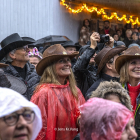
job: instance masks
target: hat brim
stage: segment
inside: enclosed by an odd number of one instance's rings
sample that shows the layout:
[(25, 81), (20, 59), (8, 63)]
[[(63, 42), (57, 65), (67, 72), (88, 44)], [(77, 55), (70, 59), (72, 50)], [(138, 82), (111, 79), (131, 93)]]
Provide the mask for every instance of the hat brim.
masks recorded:
[(8, 64), (0, 63), (0, 68), (2, 68), (8, 66)]
[(13, 42), (3, 47), (0, 51), (0, 60), (2, 60), (8, 53), (17, 48), (19, 48), (29, 44), (34, 43), (30, 41), (21, 41), (23, 40), (19, 41)]
[(127, 49), (126, 47), (119, 46), (117, 47), (116, 47), (108, 51), (104, 56), (98, 66), (97, 75), (98, 75), (107, 62), (116, 55)]
[(24, 82), (13, 76), (6, 73), (5, 75), (11, 84), (10, 90), (11, 89), (12, 89), (16, 91), (21, 94), (25, 94), (26, 90), (27, 92), (27, 87), (24, 83)]
[(140, 58), (140, 55), (124, 55), (120, 56), (116, 59), (115, 64), (115, 68), (118, 73), (119, 74), (120, 74), (120, 70), (121, 68), (125, 63), (126, 62), (127, 62), (133, 59)]
[(71, 47), (75, 47), (78, 52), (80, 48), (80, 46), (76, 45), (65, 45), (63, 46), (64, 48)]
[(52, 55), (44, 58), (37, 64), (36, 69), (37, 74), (41, 76), (43, 73), (46, 67), (53, 63), (54, 62), (62, 58), (66, 57), (70, 57), (70, 59), (71, 59), (78, 55), (80, 53), (76, 52), (75, 53), (69, 54), (65, 54), (61, 55), (63, 54), (59, 55)]

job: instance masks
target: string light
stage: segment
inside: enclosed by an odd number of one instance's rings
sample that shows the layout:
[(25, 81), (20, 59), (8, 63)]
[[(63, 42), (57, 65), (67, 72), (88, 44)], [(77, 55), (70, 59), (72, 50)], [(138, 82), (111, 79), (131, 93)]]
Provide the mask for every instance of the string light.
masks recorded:
[(127, 15), (124, 15), (121, 17), (118, 16), (116, 12), (111, 13), (111, 16), (108, 16), (104, 10), (103, 8), (102, 8), (98, 10), (97, 7), (93, 7), (89, 9), (87, 5), (85, 4), (84, 4), (79, 8), (77, 10), (73, 9), (68, 5), (65, 3), (65, 0), (61, 0), (62, 4), (63, 5), (73, 13), (79, 13), (83, 11), (85, 9), (89, 12), (97, 12), (98, 15), (103, 15), (103, 17), (109, 20), (114, 19), (112, 18), (117, 18), (117, 20), (122, 21), (123, 20), (127, 23), (132, 23), (133, 25), (136, 24), (140, 25), (139, 18), (137, 17), (134, 22), (133, 17), (134, 16), (130, 16), (128, 20), (126, 16)]

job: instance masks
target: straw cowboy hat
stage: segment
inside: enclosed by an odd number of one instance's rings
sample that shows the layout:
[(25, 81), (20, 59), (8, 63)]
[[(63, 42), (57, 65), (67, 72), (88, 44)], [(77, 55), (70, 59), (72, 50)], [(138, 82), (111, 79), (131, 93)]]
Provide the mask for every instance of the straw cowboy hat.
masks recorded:
[(134, 46), (129, 48), (123, 53), (125, 54), (123, 54), (116, 59), (115, 64), (116, 71), (120, 74), (120, 71), (121, 67), (126, 63), (124, 62), (128, 62), (128, 61), (133, 59), (140, 58), (140, 48), (138, 46)]
[(24, 40), (17, 34), (19, 33), (15, 33), (13, 34), (12, 34), (8, 36), (4, 39), (1, 41), (1, 45), (2, 49), (0, 51), (0, 60), (2, 60), (8, 53), (17, 48), (19, 48), (34, 42), (35, 41), (29, 40)]
[(46, 67), (53, 63), (54, 62), (62, 58), (66, 57), (70, 57), (70, 59), (71, 59), (78, 55), (78, 52), (76, 52), (72, 54), (68, 54), (61, 44), (56, 44), (54, 45), (53, 45), (46, 49), (43, 54), (43, 58), (37, 65), (36, 70), (39, 76), (40, 74), (40, 77), (43, 73)]
[(127, 49), (126, 47), (122, 46), (118, 46), (114, 48), (112, 48), (107, 46), (105, 47), (96, 55), (95, 60), (95, 61), (98, 66), (97, 74), (99, 74), (102, 69), (108, 61), (116, 55)]
[(8, 66), (8, 64), (0, 63), (0, 68), (2, 68)]

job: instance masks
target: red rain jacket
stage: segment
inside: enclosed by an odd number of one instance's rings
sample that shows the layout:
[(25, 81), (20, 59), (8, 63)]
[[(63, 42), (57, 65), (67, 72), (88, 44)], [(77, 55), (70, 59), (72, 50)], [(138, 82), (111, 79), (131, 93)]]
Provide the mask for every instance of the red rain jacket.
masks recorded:
[(78, 100), (73, 96), (69, 86), (69, 82), (68, 81), (66, 85), (46, 84), (41, 84), (35, 92), (36, 93), (32, 96), (31, 101), (37, 105), (40, 109), (41, 110), (43, 126), (36, 140), (71, 140), (77, 135), (78, 131), (79, 131), (77, 126), (76, 125), (76, 121), (78, 116), (80, 115), (79, 106), (86, 102), (80, 90), (77, 87), (78, 93)]

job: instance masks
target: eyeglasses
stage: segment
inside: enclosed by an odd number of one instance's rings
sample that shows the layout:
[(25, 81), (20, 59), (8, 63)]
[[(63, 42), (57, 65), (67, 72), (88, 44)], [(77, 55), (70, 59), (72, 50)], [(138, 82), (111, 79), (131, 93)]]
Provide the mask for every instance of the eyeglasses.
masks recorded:
[(4, 120), (7, 125), (10, 126), (16, 125), (17, 121), (18, 122), (20, 115), (22, 115), (24, 119), (25, 119), (28, 124), (32, 123), (33, 122), (35, 118), (35, 114), (34, 111), (29, 110), (25, 110), (22, 114), (14, 113), (11, 114), (7, 116), (3, 117)]
[(18, 50), (22, 49), (27, 52), (29, 50), (28, 45), (15, 49)]

